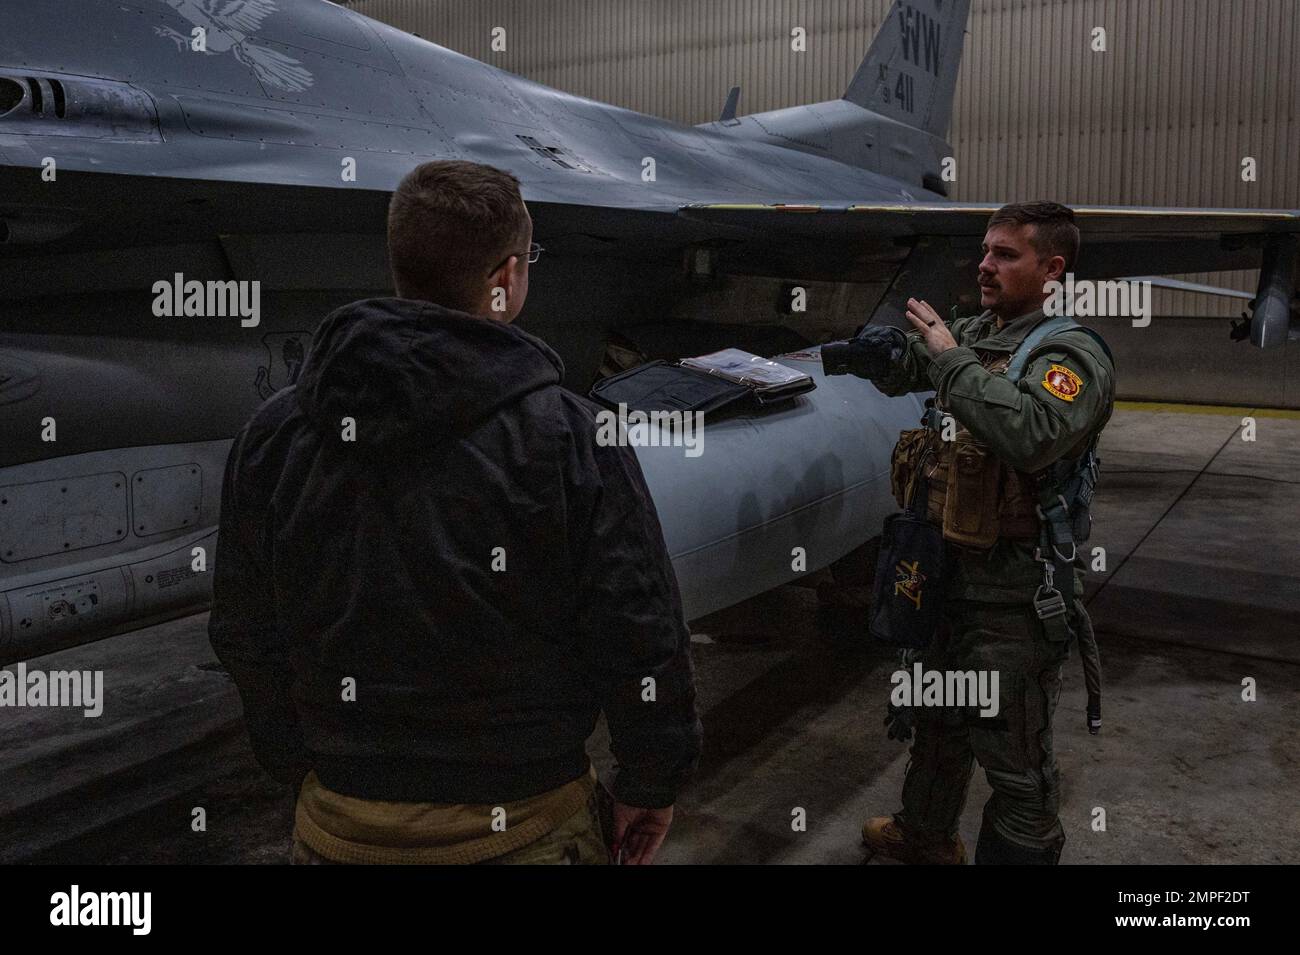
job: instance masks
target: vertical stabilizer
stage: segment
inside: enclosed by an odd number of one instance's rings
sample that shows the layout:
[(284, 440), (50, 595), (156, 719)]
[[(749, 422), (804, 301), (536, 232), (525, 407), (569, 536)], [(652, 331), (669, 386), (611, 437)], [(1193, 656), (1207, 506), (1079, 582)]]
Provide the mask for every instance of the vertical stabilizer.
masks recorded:
[(945, 139), (951, 118), (953, 98), (971, 0), (896, 0), (843, 97), (849, 102)]

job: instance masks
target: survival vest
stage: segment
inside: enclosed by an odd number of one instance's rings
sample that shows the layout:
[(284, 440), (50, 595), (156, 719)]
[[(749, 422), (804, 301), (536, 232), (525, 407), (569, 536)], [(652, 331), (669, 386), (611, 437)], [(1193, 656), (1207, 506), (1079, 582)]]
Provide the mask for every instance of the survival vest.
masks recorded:
[[(1073, 542), (1086, 541), (1090, 520), (1088, 510), (1097, 475), (1096, 443), (1110, 415), (1111, 401), (1099, 425), (1054, 464), (1033, 474), (1008, 466), (963, 428), (958, 429), (953, 440), (942, 440), (943, 410), (931, 405), (925, 427), (902, 432), (891, 460), (891, 488), (900, 505), (906, 507), (915, 489), (918, 469), (924, 466), (928, 493), (927, 518), (943, 527), (944, 538), (951, 543), (974, 549), (990, 549), (998, 539), (1043, 540), (1045, 516), (1050, 523), (1069, 522)], [(1055, 316), (1038, 323), (1010, 355), (981, 355), (981, 366), (1018, 383), (1036, 350), (1062, 332), (1079, 329), (1093, 337), (1110, 357), (1110, 352), (1101, 336), (1066, 316)], [(1042, 505), (1057, 505), (1040, 512)], [(1055, 527), (1058, 538), (1063, 528)]]

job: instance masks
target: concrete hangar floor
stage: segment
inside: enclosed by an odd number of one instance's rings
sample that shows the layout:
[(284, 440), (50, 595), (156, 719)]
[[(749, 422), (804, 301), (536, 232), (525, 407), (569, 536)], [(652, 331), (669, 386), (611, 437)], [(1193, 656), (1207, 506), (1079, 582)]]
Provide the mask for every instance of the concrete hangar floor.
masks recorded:
[[(1300, 412), (1122, 404), (1104, 435), (1094, 539), (1107, 548), (1107, 570), (1090, 574), (1087, 600), (1098, 631), (1105, 678), (1104, 727), (1097, 737), (1085, 731), (1083, 674), (1075, 655), (1066, 663), (1055, 741), (1063, 775), (1062, 819), (1068, 836), (1062, 863), (1300, 863), (1300, 601)], [(107, 683), (104, 717), (92, 721), (60, 708), (10, 710), (0, 749), (0, 862), (138, 863), (287, 862), (294, 794), (268, 779), (254, 762), (240, 723), (239, 697), (207, 645), (205, 613), (28, 662), (44, 670), (108, 668), (131, 676)], [(659, 858), (662, 863), (859, 863), (862, 818), (897, 809), (907, 746), (887, 739), (882, 722), (895, 656), (867, 642), (842, 613), (827, 625), (812, 577), (696, 623), (693, 629), (706, 740), (700, 772), (678, 805), (675, 825)], [(988, 786), (977, 769), (960, 832), (973, 847)], [(602, 773), (609, 770), (599, 729), (590, 746)], [(207, 831), (191, 830), (192, 809), (206, 808)], [(1242, 417), (1256, 418), (1256, 441), (1242, 440)], [(793, 809), (805, 809), (806, 831), (791, 828)], [(1106, 811), (1105, 832), (1092, 827), (1098, 806)], [(1253, 703), (1242, 699), (1247, 677), (1257, 689)]]

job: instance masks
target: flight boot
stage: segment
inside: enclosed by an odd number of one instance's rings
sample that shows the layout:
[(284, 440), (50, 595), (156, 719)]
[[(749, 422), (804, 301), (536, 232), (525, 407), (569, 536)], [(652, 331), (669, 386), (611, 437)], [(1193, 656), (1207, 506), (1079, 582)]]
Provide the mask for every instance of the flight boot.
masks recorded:
[(864, 823), (862, 831), (863, 843), (873, 855), (880, 855), (902, 863), (917, 865), (965, 865), (967, 861), (966, 849), (959, 835), (955, 835), (950, 839), (929, 836), (919, 837), (906, 834), (893, 817), (873, 817)]

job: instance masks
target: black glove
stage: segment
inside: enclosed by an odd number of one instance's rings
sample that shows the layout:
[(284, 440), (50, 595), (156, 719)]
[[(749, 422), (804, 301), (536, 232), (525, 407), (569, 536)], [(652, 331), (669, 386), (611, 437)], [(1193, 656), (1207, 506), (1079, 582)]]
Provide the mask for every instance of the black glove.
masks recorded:
[(914, 727), (914, 715), (912, 707), (900, 707), (890, 703), (888, 706), (887, 715), (884, 722), (888, 729), (887, 738), (905, 742), (912, 738)]
[(861, 378), (872, 379), (885, 376), (894, 364), (902, 358), (906, 348), (906, 338), (902, 330), (892, 326), (868, 324), (862, 328), (854, 338), (847, 341), (828, 343), (822, 347), (821, 353), (824, 371), (828, 375), (853, 374)]

